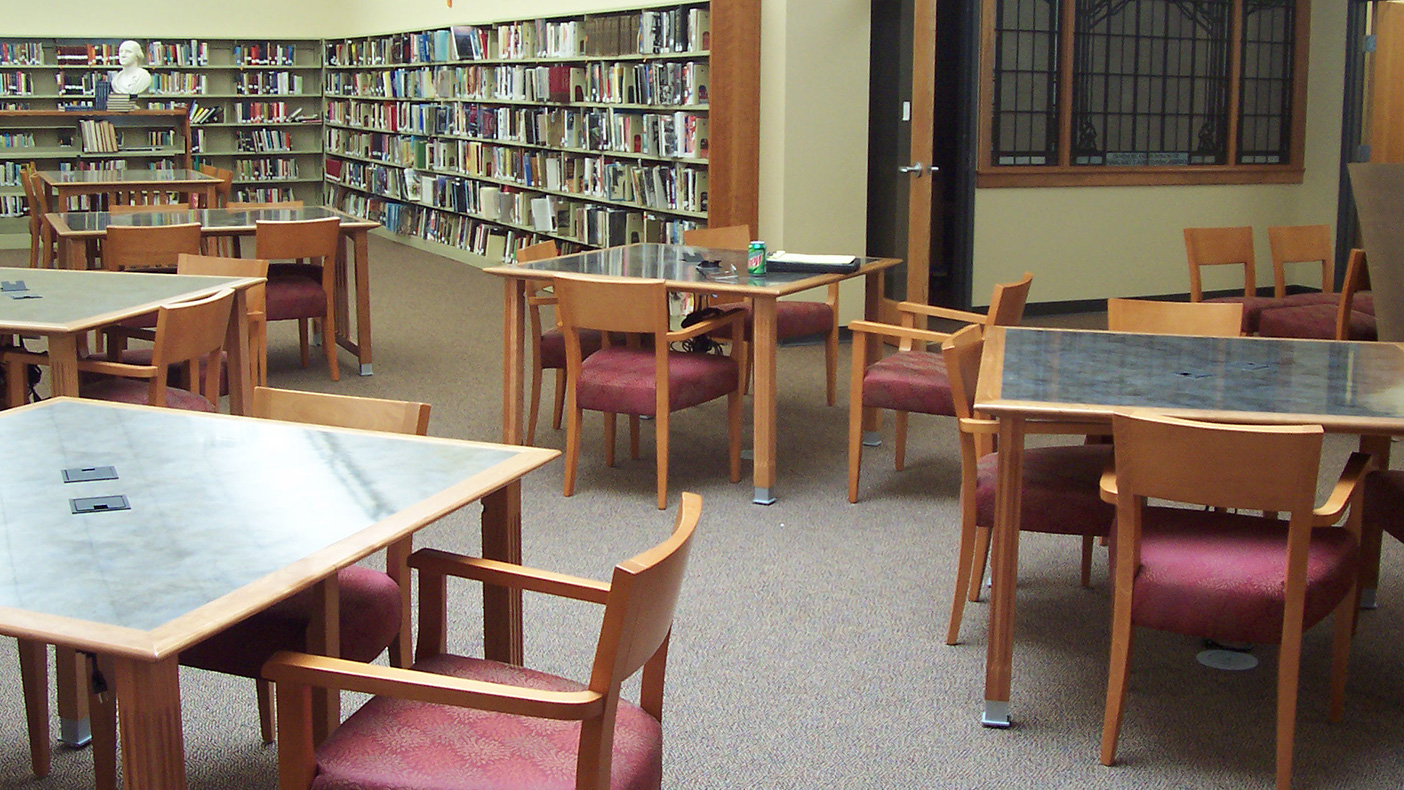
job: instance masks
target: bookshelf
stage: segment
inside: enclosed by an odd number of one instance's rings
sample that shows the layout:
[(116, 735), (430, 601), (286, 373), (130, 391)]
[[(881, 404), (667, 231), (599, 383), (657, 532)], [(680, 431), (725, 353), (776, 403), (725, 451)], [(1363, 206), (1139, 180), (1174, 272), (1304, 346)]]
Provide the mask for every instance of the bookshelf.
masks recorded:
[(688, 227), (757, 223), (759, 0), (714, 0), (605, 13), (523, 19), (326, 41), (324, 45), (325, 203), (376, 220), (403, 236), (500, 261), (520, 246), (551, 238), (564, 250), (620, 245), (636, 240), (678, 241)]
[[(23, 192), (18, 180), (19, 166), (32, 160), (47, 168), (188, 166), (209, 163), (235, 172), (234, 199), (301, 199), (312, 205), (320, 202), (322, 192), (321, 73), (321, 40), (155, 39), (132, 36), (143, 43), (154, 85), (134, 102), (141, 111), (111, 114), (111, 123), (122, 130), (163, 117), (189, 117), (192, 122), (170, 146), (152, 137), (139, 145), (123, 136), (123, 149), (100, 158), (85, 155), (64, 131), (79, 118), (97, 118), (93, 111), (94, 86), (117, 68), (116, 54), (123, 37), (99, 40), (56, 38), (0, 39), (0, 237), (27, 232)], [(40, 122), (22, 112), (43, 113), (50, 119)]]

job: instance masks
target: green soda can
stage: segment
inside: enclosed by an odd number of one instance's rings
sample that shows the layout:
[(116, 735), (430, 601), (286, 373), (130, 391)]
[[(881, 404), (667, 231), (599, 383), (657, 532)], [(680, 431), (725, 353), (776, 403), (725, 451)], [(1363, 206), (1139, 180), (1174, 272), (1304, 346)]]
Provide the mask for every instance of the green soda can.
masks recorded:
[(751, 241), (748, 245), (748, 272), (752, 275), (762, 275), (766, 274), (766, 245), (764, 241)]

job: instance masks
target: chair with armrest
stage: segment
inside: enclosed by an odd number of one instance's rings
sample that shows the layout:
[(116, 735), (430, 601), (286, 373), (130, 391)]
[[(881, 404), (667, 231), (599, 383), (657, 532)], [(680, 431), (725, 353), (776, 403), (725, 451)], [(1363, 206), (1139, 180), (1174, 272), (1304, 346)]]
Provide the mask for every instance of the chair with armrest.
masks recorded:
[[(1320, 339), (1333, 339), (1337, 337), (1337, 327), (1342, 299), (1334, 291), (1335, 252), (1328, 225), (1307, 226), (1275, 226), (1268, 229), (1273, 254), (1276, 298), (1273, 303), (1264, 307), (1259, 319), (1259, 334), (1263, 336)], [(1322, 279), (1321, 290), (1288, 295), (1286, 291), (1286, 264), (1303, 262), (1319, 265)], [(1374, 339), (1376, 328), (1372, 304), (1362, 303), (1347, 314), (1347, 339)]]
[(51, 268), (56, 255), (56, 243), (44, 215), (49, 212), (46, 188), (42, 180), (38, 177), (35, 166), (32, 162), (21, 170), (20, 178), (26, 199), (30, 244), (29, 267), (34, 268)]
[[(626, 414), (630, 417), (631, 457), (637, 458), (639, 416), (653, 416), (655, 432), (658, 509), (666, 508), (670, 413), (726, 396), (728, 400), (728, 430), (730, 481), (740, 481), (741, 394), (738, 348), (733, 344), (730, 356), (672, 351), (669, 344), (679, 343), (728, 325), (739, 333), (742, 315), (736, 310), (670, 332), (666, 285), (663, 280), (641, 280), (558, 274), (553, 280), (558, 315), (565, 338), (567, 363), (567, 430), (564, 496), (572, 496), (575, 487), (583, 410), (604, 412), (607, 465), (614, 466), (615, 415)], [(651, 337), (652, 347), (621, 346), (611, 343), (611, 332)], [(602, 332), (602, 348), (585, 358), (581, 333), (588, 328)]]
[[(1378, 331), (1374, 316), (1374, 305), (1365, 251), (1355, 247), (1349, 253), (1336, 316), (1335, 340), (1363, 340), (1372, 341), (1378, 339)], [(1370, 320), (1361, 326), (1361, 315), (1368, 315)]]
[[(564, 336), (553, 320), (553, 328), (545, 330), (541, 308), (555, 305), (556, 301), (548, 285), (535, 286), (528, 284), (529, 294), (527, 298), (528, 316), (530, 326), (532, 354), (532, 378), (526, 444), (533, 444), (538, 420), (544, 370), (555, 369), (553, 428), (560, 429), (564, 408), (566, 385), (565, 381), (566, 359)], [(555, 241), (549, 240), (532, 245), (524, 246), (515, 252), (515, 261), (519, 264), (555, 257), (559, 254)], [(592, 330), (581, 330), (582, 355), (587, 357), (601, 347), (600, 332)]]
[[(820, 335), (825, 336), (826, 386), (827, 403), (831, 406), (836, 403), (836, 389), (839, 333), (838, 316), (839, 284), (828, 285), (825, 301), (815, 301), (792, 299), (779, 300), (776, 304), (776, 325), (777, 341)], [(747, 224), (714, 228), (703, 228), (684, 231), (683, 241), (686, 245), (729, 250), (746, 250), (751, 239), (751, 231)], [(712, 294), (707, 297), (708, 304), (715, 307), (739, 301), (745, 313), (744, 329), (746, 369), (743, 373), (743, 391), (748, 388), (753, 360), (753, 334), (752, 304), (750, 299), (728, 294)], [(728, 336), (723, 333), (716, 339), (725, 340)]]
[[(984, 339), (983, 325), (969, 325), (950, 336), (942, 346), (960, 438), (961, 468), (961, 524), (956, 577), (946, 644), (957, 644), (965, 602), (978, 600), (995, 512), (998, 451), (995, 446), (998, 421), (977, 416), (973, 408)], [(1023, 488), (1020, 530), (1082, 537), (1081, 585), (1089, 588), (1092, 556), (1096, 540), (1109, 534), (1116, 509), (1100, 499), (1099, 480), (1112, 459), (1112, 445), (1105, 443), (1031, 447), (1023, 451)], [(1088, 436), (1108, 433), (1107, 426), (1093, 423), (1030, 421), (1027, 426), (1028, 433), (1052, 433)]]
[[(277, 209), (299, 209), (304, 207), (304, 201), (300, 200), (274, 201), (238, 201), (230, 199), (224, 201), (219, 207), (231, 210)], [(226, 247), (229, 255), (236, 257), (242, 257), (242, 237), (238, 235), (233, 235), (220, 239), (221, 246)]]
[[(1202, 423), (1172, 418), (1118, 414), (1113, 416), (1116, 468), (1103, 479), (1104, 496), (1117, 505), (1111, 564), (1114, 581), (1111, 655), (1100, 762), (1111, 766), (1115, 758), (1126, 697), (1134, 626), (1142, 626), (1221, 642), (1279, 643), (1276, 744), (1277, 788), (1289, 789), (1303, 631), (1334, 613), (1329, 719), (1339, 721), (1342, 711), (1359, 560), (1360, 482), (1371, 460), (1364, 454), (1353, 454), (1324, 506), (1314, 508), (1323, 435), (1321, 426), (1248, 426)], [(1291, 514), (1288, 522), (1254, 514), (1185, 508), (1183, 504)], [(1333, 526), (1350, 510), (1344, 527)]]
[[(321, 219), (292, 221), (257, 221), (255, 235), (255, 257), (270, 261), (267, 289), (267, 321), (294, 320), (298, 321), (301, 363), (304, 368), (309, 364), (309, 323), (313, 318), (322, 321), (322, 343), (332, 380), (340, 381), (337, 357), (335, 295), (335, 274), (340, 245), (340, 219), (335, 216)], [(278, 263), (274, 261), (296, 261), (292, 263)]]
[(102, 247), (102, 266), (109, 271), (154, 270), (173, 271), (181, 254), (201, 255), (201, 225), (197, 222), (172, 225), (152, 226), (109, 226)]
[(205, 208), (225, 208), (231, 199), (232, 191), (233, 171), (208, 164), (202, 164), (199, 168), (200, 173), (220, 179), (220, 184), (216, 186), (213, 206), (201, 206)]
[[(1187, 254), (1190, 278), (1190, 301), (1236, 302), (1244, 305), (1242, 334), (1255, 334), (1258, 330), (1259, 315), (1263, 307), (1273, 303), (1272, 297), (1257, 297), (1255, 255), (1252, 228), (1248, 226), (1233, 227), (1185, 228), (1183, 232)], [(1243, 271), (1243, 295), (1205, 299), (1202, 282), (1202, 269), (1207, 266), (1241, 266)]]
[[(390, 668), (293, 653), (275, 654), (263, 671), (277, 686), (280, 787), (285, 790), (326, 786), (428, 790), (481, 787), (545, 787), (584, 790), (655, 790), (662, 785), (662, 702), (671, 625), (702, 501), (696, 494), (684, 493), (670, 538), (614, 568), (610, 583), (430, 550), (417, 551), (410, 560), (420, 575), (420, 636), (412, 669)], [(447, 653), (444, 619), (447, 577), (458, 577), (604, 605), (604, 613), (588, 684), (517, 666)], [(353, 714), (320, 745), (313, 744), (309, 689), (314, 686), (378, 694)], [(642, 669), (638, 705), (621, 697), (621, 684)]]
[(1201, 302), (1172, 302), (1117, 298), (1108, 298), (1107, 303), (1108, 330), (1118, 332), (1219, 337), (1231, 337), (1241, 333), (1243, 306), (1237, 303)]
[[(852, 321), (848, 327), (853, 334), (853, 356), (849, 410), (849, 502), (857, 503), (863, 444), (867, 441), (875, 447), (876, 437), (864, 437), (862, 429), (863, 412), (867, 408), (895, 410), (895, 469), (904, 470), (908, 416), (910, 412), (955, 416), (950, 383), (941, 352), (925, 350), (928, 343), (943, 344), (950, 334), (916, 327), (917, 322), (931, 317), (987, 326), (1019, 324), (1033, 276), (1027, 272), (1019, 282), (995, 285), (989, 309), (984, 314), (906, 302), (897, 305), (902, 314), (902, 326), (866, 321)], [(884, 337), (899, 341), (898, 351), (870, 365), (867, 360), (868, 342), (880, 342)]]
[(184, 202), (176, 203), (136, 204), (120, 204), (111, 206), (107, 209), (108, 213), (113, 215), (124, 214), (157, 213), (161, 212), (190, 211), (192, 204)]

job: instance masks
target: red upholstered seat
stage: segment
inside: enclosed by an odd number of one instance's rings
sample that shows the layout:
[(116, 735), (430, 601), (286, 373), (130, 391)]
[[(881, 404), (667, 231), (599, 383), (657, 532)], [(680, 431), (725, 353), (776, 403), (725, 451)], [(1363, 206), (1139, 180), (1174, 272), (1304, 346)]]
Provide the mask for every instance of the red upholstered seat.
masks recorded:
[[(552, 330), (542, 333), (540, 362), (543, 369), (564, 369), (566, 363), (565, 342), (564, 335), (558, 330)], [(582, 330), (580, 334), (581, 338), (582, 354), (587, 357), (599, 350), (602, 344), (600, 332), (595, 330)]]
[[(1265, 337), (1277, 337), (1315, 339), (1334, 339), (1338, 308), (1335, 302), (1328, 304), (1303, 304), (1292, 306), (1280, 306), (1263, 309), (1259, 316), (1258, 334)], [(1351, 340), (1376, 340), (1378, 336), (1376, 319), (1372, 314), (1352, 309), (1349, 330)]]
[[(244, 677), (259, 678), (262, 665), (278, 650), (307, 651), (306, 636), (314, 608), (312, 590), (305, 590), (226, 629), (181, 652), (180, 664)], [(398, 586), (385, 572), (352, 565), (338, 572), (341, 656), (354, 661), (369, 662), (382, 653), (400, 631), (400, 594)]]
[[(1166, 631), (1220, 640), (1271, 644), (1280, 641), (1283, 624), (1287, 529), (1286, 521), (1267, 520), (1255, 515), (1172, 508), (1149, 508), (1145, 511), (1141, 544), (1141, 566), (1134, 583), (1132, 619), (1135, 624)], [(1305, 616), (1308, 625), (1326, 618), (1352, 585), (1359, 551), (1354, 537), (1345, 529), (1314, 529), (1308, 552)]]
[[(828, 303), (803, 300), (781, 300), (776, 302), (777, 339), (782, 340), (829, 333), (835, 319), (833, 308)], [(749, 340), (753, 332), (753, 304), (749, 301), (735, 303), (722, 303), (716, 306), (742, 310), (744, 314), (745, 337)], [(719, 339), (729, 339), (729, 329), (723, 329), (713, 334)]]
[(1316, 291), (1310, 291), (1301, 293), (1289, 294), (1274, 300), (1273, 307), (1291, 307), (1309, 305), (1329, 305), (1333, 307), (1338, 306), (1340, 299), (1339, 294)]
[[(464, 790), (573, 790), (581, 723), (541, 719), (377, 697), (348, 718), (318, 750), (314, 790), (400, 790), (407, 787)], [(620, 700), (613, 739), (610, 789), (615, 790), (654, 790), (662, 784), (662, 724), (633, 703)], [(529, 669), (475, 658), (441, 655), (415, 663), (414, 669), (455, 677), (560, 692), (580, 691), (587, 687), (573, 681)]]
[[(1104, 536), (1109, 534), (1115, 511), (1114, 505), (1102, 501), (1098, 487), (1101, 476), (1112, 459), (1112, 446), (1108, 444), (1083, 444), (1066, 446), (1027, 448), (1023, 457), (1023, 480), (1020, 528), (1025, 531), (1053, 534)], [(991, 526), (994, 522), (998, 452), (985, 455), (978, 463), (976, 501), (976, 523)]]
[(1233, 297), (1219, 297), (1202, 300), (1208, 302), (1219, 302), (1238, 303), (1243, 305), (1243, 313), (1242, 334), (1256, 334), (1259, 330), (1259, 322), (1260, 314), (1264, 308), (1274, 304), (1276, 300), (1270, 297), (1251, 297), (1235, 296)]
[(267, 320), (272, 321), (294, 319), (309, 315), (322, 315), (326, 308), (326, 296), (320, 280), (300, 275), (275, 276), (270, 267), (270, 273), (266, 287)]
[[(80, 393), (82, 397), (131, 404), (149, 404), (149, 385), (145, 381), (126, 378), (100, 377), (81, 382)], [(202, 395), (178, 388), (167, 386), (166, 391), (166, 406), (173, 408), (192, 411), (217, 412), (217, 406)]]
[[(656, 411), (656, 363), (654, 350), (613, 347), (599, 350), (583, 360), (578, 384), (578, 404), (584, 409), (634, 415), (654, 415)], [(713, 354), (668, 352), (668, 410), (674, 411), (701, 404), (735, 391), (739, 384), (739, 371), (734, 359)]]
[(1396, 470), (1385, 470), (1370, 473), (1366, 478), (1364, 485), (1363, 525), (1366, 530), (1375, 529), (1389, 534), (1404, 542), (1404, 471)]
[(862, 379), (863, 405), (901, 411), (951, 415), (955, 413), (944, 358), (938, 353), (919, 351), (905, 351), (890, 355), (868, 367)]

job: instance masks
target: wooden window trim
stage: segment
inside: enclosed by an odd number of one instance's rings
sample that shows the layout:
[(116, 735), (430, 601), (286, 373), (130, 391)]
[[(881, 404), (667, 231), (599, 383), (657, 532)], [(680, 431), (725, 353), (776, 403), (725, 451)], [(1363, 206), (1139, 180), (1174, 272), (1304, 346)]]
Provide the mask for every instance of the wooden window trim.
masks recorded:
[[(1275, 165), (1196, 165), (1169, 167), (1074, 166), (1069, 163), (1071, 136), (1072, 79), (1067, 78), (1072, 68), (1072, 0), (1060, 0), (1061, 30), (1064, 45), (1060, 54), (1058, 108), (1059, 165), (1042, 166), (999, 166), (992, 161), (995, 24), (995, 0), (982, 0), (980, 40), (978, 155), (976, 174), (976, 188), (1100, 186), (1262, 184), (1299, 184), (1303, 182), (1311, 0), (1296, 0), (1290, 157), (1288, 162)], [(1230, 104), (1227, 157), (1230, 162), (1237, 157), (1242, 35), (1242, 0), (1235, 0), (1232, 11)]]

